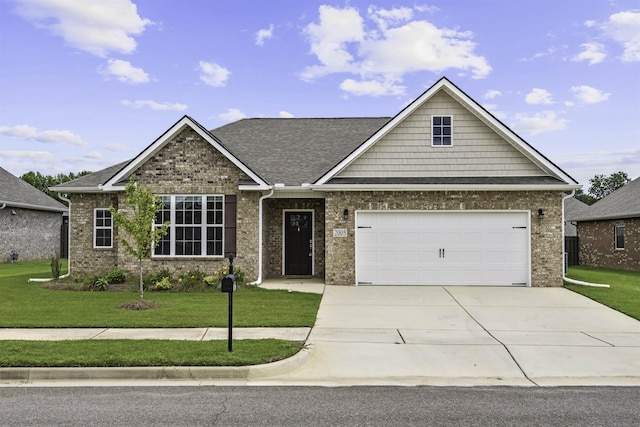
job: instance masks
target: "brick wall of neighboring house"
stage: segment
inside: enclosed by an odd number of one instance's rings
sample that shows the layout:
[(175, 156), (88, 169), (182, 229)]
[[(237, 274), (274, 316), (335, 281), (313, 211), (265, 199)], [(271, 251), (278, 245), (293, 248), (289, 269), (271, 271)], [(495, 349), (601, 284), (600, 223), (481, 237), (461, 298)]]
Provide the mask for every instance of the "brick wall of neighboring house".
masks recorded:
[(18, 254), (18, 261), (42, 259), (48, 259), (60, 252), (61, 237), (62, 213), (10, 207), (9, 205), (0, 211), (0, 262), (9, 261), (12, 250)]
[(86, 193), (84, 194), (70, 194), (69, 197), (71, 201), (69, 225), (70, 229), (70, 271), (72, 275), (94, 275), (103, 273), (118, 266), (117, 250), (115, 240), (113, 248), (94, 248), (94, 209), (108, 209), (111, 205), (118, 207), (118, 195), (114, 193)]
[[(580, 265), (586, 265), (606, 268), (636, 271), (640, 271), (640, 218), (626, 218), (628, 219), (579, 222), (577, 226), (579, 239), (579, 253)], [(625, 249), (615, 249), (614, 230), (617, 225), (625, 226)]]
[(325, 237), (324, 232), (325, 204), (323, 199), (266, 199), (265, 204), (265, 233), (266, 231), (264, 254), (265, 263), (264, 267), (265, 273), (265, 278), (283, 277), (283, 210), (313, 210), (314, 214), (313, 236), (314, 240), (314, 277), (324, 278), (325, 270)]
[[(346, 208), (352, 213), (358, 210), (503, 210), (531, 210), (531, 274), (532, 286), (562, 286), (562, 193), (550, 191), (530, 192), (525, 191), (503, 192), (479, 192), (445, 191), (443, 192), (326, 192), (326, 267), (325, 280), (327, 284), (344, 285), (355, 285), (355, 264), (346, 260), (355, 260), (355, 215), (351, 214), (347, 222), (343, 218), (343, 212)], [(331, 229), (348, 229), (348, 238), (334, 238)], [(542, 221), (537, 220), (537, 212), (539, 208), (544, 209), (545, 216)]]

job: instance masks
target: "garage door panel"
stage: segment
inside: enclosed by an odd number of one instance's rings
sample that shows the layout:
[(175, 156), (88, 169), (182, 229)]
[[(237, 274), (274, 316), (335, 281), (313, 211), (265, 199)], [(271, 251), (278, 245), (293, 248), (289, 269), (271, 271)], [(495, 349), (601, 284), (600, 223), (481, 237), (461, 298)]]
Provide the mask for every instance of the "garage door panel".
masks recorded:
[[(356, 274), (359, 282), (376, 284), (495, 285), (527, 284), (529, 264), (528, 245), (529, 240), (528, 215), (524, 212), (405, 212), (397, 211), (373, 212), (359, 211), (357, 215), (356, 250)], [(365, 223), (368, 228), (359, 228)]]

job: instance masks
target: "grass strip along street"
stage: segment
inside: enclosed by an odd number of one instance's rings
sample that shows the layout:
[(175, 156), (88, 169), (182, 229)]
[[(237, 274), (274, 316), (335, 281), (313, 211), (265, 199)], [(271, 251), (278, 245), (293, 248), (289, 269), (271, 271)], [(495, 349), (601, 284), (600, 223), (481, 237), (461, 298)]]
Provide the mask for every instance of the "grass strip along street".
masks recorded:
[[(141, 328), (228, 327), (228, 296), (220, 292), (147, 292), (144, 299), (157, 302), (160, 307), (150, 310), (123, 310), (117, 307), (124, 303), (138, 299), (137, 291), (101, 292), (58, 290), (46, 289), (47, 283), (27, 281), (33, 277), (50, 277), (49, 261), (0, 264), (0, 328), (82, 328), (86, 327)], [(19, 341), (2, 341), (0, 347), (0, 367), (109, 366), (115, 367), (136, 366), (240, 366), (266, 363), (290, 357), (301, 349), (303, 343), (269, 339), (255, 340), (234, 340), (233, 353), (227, 352), (227, 341), (137, 340)], [(248, 288), (234, 293), (234, 327), (309, 327), (314, 324), (321, 297), (316, 294)]]
[(584, 266), (577, 266), (575, 267), (569, 267), (567, 276), (570, 278), (591, 283), (600, 283), (609, 284), (610, 288), (587, 287), (583, 286), (569, 284), (565, 284), (566, 288), (585, 296), (634, 318), (640, 320), (640, 272), (615, 270)]

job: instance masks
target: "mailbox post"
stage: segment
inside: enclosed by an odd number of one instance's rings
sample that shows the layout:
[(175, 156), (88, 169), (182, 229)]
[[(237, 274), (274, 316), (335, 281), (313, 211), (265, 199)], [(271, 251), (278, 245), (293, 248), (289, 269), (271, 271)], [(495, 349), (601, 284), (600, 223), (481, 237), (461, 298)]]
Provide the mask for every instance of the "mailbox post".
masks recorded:
[(233, 320), (233, 294), (236, 288), (236, 277), (233, 273), (233, 254), (230, 254), (228, 260), (229, 258), (229, 271), (227, 276), (222, 279), (221, 284), (221, 291), (228, 293), (228, 352), (232, 352)]

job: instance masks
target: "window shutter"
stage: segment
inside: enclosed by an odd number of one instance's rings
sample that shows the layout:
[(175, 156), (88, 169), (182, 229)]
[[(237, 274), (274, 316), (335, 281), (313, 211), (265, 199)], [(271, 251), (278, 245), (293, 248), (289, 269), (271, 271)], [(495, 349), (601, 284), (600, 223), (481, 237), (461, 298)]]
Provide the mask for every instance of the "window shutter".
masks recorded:
[(236, 234), (237, 212), (237, 195), (225, 195), (224, 200), (225, 200), (224, 211), (224, 257), (228, 256), (230, 253), (236, 256)]

